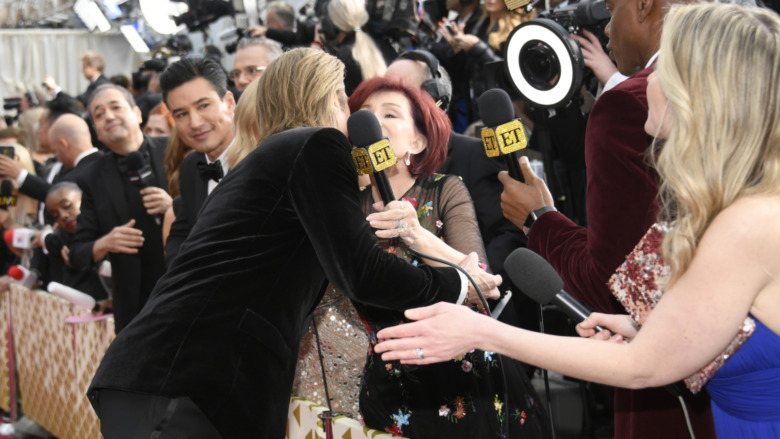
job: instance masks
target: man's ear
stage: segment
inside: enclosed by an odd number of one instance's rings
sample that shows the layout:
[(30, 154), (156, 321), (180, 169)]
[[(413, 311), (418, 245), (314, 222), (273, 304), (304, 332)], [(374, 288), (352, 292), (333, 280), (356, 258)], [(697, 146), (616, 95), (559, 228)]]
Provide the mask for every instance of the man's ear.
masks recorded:
[(227, 106), (228, 111), (231, 115), (233, 114), (235, 110), (236, 104), (235, 98), (231, 91), (227, 91), (223, 97), (223, 101)]
[(653, 13), (655, 8), (662, 6), (662, 2), (657, 2), (654, 0), (637, 0), (637, 18), (639, 23), (646, 21)]

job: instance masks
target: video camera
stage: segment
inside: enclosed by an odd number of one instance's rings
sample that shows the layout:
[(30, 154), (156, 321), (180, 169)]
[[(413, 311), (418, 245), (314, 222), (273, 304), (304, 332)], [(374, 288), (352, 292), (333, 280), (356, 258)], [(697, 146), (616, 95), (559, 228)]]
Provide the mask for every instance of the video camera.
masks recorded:
[[(606, 8), (605, 0), (581, 0), (564, 6), (539, 13), (539, 18), (522, 23), (513, 30), (507, 40), (504, 53), (506, 80), (520, 95), (523, 100), (533, 106), (547, 108), (555, 108), (563, 106), (578, 94), (583, 83), (589, 84), (595, 77), (592, 71), (585, 67), (581, 50), (577, 42), (571, 37), (571, 33), (582, 35), (582, 30), (588, 30), (597, 36), (602, 46), (606, 46), (607, 39), (604, 30), (611, 16)], [(542, 1), (527, 6), (530, 10)]]

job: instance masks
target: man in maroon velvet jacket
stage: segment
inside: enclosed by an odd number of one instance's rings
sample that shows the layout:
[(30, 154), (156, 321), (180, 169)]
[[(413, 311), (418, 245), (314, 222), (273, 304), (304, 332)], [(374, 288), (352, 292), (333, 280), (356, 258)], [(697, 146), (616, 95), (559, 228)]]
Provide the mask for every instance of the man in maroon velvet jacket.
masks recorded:
[[(632, 77), (599, 97), (591, 112), (586, 130), (585, 151), (587, 171), (587, 207), (588, 228), (580, 227), (561, 214), (548, 207), (553, 205), (552, 199), (542, 181), (533, 175), (526, 161), (520, 162), (528, 185), (517, 182), (504, 173), (498, 175), (505, 187), (501, 202), (505, 216), (528, 233), (528, 248), (538, 253), (552, 264), (565, 281), (567, 291), (599, 312), (626, 313), (608, 289), (607, 281), (655, 220), (658, 210), (656, 201), (658, 178), (647, 159), (647, 149), (652, 139), (643, 131), (648, 109), (646, 94), (647, 80), (659, 48), (663, 18), (670, 4), (686, 0), (607, 0), (612, 19), (605, 30), (609, 38), (610, 57), (616, 61), (619, 72)], [(627, 390), (617, 388), (615, 396), (615, 438), (689, 438), (682, 409), (676, 399), (664, 389)], [(685, 390), (685, 396), (697, 438), (715, 437), (707, 394), (695, 397)]]

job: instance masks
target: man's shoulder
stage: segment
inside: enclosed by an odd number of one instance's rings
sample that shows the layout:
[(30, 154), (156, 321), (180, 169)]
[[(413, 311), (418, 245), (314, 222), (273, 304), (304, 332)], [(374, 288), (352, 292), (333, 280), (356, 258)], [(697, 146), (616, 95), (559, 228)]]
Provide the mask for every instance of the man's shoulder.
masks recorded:
[(605, 96), (611, 93), (628, 93), (644, 96), (646, 95), (647, 81), (648, 76), (653, 72), (654, 67), (652, 66), (639, 71), (610, 90), (604, 93)]

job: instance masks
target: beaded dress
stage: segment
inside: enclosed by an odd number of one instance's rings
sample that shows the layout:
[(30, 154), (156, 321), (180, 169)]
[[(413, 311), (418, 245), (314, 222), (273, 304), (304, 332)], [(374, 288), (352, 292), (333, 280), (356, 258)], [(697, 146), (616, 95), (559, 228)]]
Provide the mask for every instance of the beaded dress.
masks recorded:
[[(356, 304), (357, 314), (345, 305), (343, 296), (329, 287), (326, 297), (315, 315), (333, 409), (352, 412), (357, 401), (350, 399), (356, 392), (354, 383), (360, 382), (359, 397), (360, 414), (367, 426), (399, 436), (414, 438), (448, 437), (479, 438), (505, 437), (526, 438), (547, 437), (546, 416), (520, 364), (490, 352), (472, 351), (445, 363), (422, 366), (406, 366), (396, 361), (386, 362), (372, 351), (377, 342), (376, 334), (380, 329), (404, 322), (403, 313)], [(455, 176), (433, 175), (416, 181), (414, 186), (402, 197), (416, 208), (420, 224), (462, 253), (477, 252), (481, 261), (486, 259), (471, 199), (463, 183)], [(316, 342), (311, 332), (304, 338), (299, 359), (295, 394), (323, 402), (321, 384), (315, 382), (319, 377), (319, 360), (311, 357), (316, 354)], [(380, 246), (414, 264), (422, 264), (399, 240), (380, 240)], [(361, 201), (367, 214), (371, 212), (373, 202), (370, 189), (361, 192)], [(363, 352), (358, 364), (366, 367), (358, 373), (356, 367), (348, 361), (358, 352)], [(360, 336), (356, 326), (361, 320), (364, 324)], [(342, 340), (328, 339), (334, 335)]]

